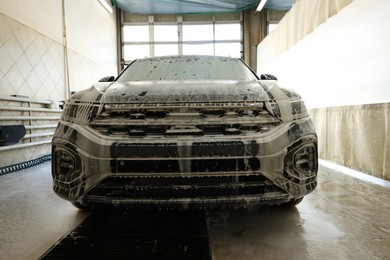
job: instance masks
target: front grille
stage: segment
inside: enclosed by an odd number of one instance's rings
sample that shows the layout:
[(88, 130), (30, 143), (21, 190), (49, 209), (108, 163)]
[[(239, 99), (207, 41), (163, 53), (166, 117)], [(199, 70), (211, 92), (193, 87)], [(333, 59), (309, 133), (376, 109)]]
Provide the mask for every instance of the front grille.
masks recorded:
[(230, 159), (204, 159), (178, 160), (174, 159), (154, 160), (112, 160), (111, 163), (112, 172), (119, 173), (169, 173), (188, 172), (199, 173), (203, 172), (212, 173), (238, 172), (257, 171), (260, 167), (260, 161), (256, 158), (241, 159), (234, 158)]
[(271, 193), (285, 193), (262, 175), (251, 175), (249, 176), (201, 176), (187, 177), (111, 177), (107, 178), (101, 182), (93, 189), (89, 192), (87, 196), (101, 196), (109, 198), (148, 199), (180, 199), (184, 198), (189, 199), (193, 198), (222, 197), (251, 195), (255, 195)]
[(199, 103), (155, 104), (115, 104), (105, 105), (105, 109), (95, 120), (90, 123), (90, 127), (107, 136), (122, 137), (161, 136), (183, 136), (214, 135), (243, 135), (253, 133), (264, 133), (269, 131), (274, 127), (280, 124), (280, 120), (272, 116), (267, 110), (262, 102), (253, 102), (249, 103)]

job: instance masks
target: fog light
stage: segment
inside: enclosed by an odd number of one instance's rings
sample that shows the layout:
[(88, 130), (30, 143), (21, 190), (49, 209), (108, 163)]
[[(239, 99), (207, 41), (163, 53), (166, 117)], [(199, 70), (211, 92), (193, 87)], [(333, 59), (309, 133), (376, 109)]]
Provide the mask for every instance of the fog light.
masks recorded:
[(57, 176), (64, 178), (75, 171), (76, 161), (76, 159), (74, 155), (67, 151), (62, 149), (59, 149), (55, 151), (54, 156), (55, 168), (54, 168), (56, 172), (55, 172)]
[(295, 153), (294, 158), (294, 163), (296, 170), (297, 170), (302, 173), (309, 174), (317, 172), (317, 157), (316, 150), (314, 146), (305, 146), (300, 149)]

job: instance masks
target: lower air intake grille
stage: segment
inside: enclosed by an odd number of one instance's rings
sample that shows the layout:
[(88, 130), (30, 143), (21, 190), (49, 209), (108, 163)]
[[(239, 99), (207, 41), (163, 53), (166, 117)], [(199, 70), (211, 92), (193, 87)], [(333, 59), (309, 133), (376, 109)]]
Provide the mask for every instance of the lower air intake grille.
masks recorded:
[(254, 175), (252, 176), (217, 176), (195, 177), (111, 177), (104, 180), (88, 193), (88, 196), (99, 196), (121, 198), (144, 199), (164, 199), (187, 198), (210, 197), (263, 194), (283, 191), (270, 181), (261, 175)]

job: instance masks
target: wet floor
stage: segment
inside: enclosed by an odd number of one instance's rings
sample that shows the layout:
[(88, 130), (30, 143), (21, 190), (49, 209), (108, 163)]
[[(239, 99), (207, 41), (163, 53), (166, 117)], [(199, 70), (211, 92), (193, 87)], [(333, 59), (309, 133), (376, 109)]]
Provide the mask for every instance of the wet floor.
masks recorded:
[(154, 259), (178, 260), (180, 259), (207, 260), (211, 259), (211, 254), (209, 244), (207, 222), (204, 210), (181, 211), (139, 210), (113, 209), (109, 210), (105, 209), (103, 210), (95, 211), (87, 217), (85, 221), (54, 245), (42, 258), (43, 260), (56, 259)]
[[(266, 207), (257, 212), (248, 213), (238, 212), (215, 212), (208, 214), (208, 233), (212, 259), (377, 259), (390, 259), (390, 185), (381, 186), (346, 175), (321, 165), (319, 172), (319, 185), (315, 191), (306, 197), (297, 207), (289, 209)], [(50, 162), (29, 169), (0, 176), (0, 259), (37, 259), (50, 249), (60, 239), (73, 230), (90, 215), (76, 209), (70, 203), (59, 198), (53, 193), (51, 187)]]

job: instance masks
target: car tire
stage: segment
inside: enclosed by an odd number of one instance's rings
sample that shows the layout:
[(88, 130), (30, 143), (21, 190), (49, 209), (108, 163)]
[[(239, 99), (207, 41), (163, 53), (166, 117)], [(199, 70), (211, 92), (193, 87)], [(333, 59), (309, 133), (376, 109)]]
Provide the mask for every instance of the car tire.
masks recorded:
[(90, 211), (94, 208), (87, 206), (80, 204), (82, 203), (76, 202), (72, 202), (73, 206), (74, 206), (79, 209), (82, 210), (86, 211)]
[(296, 199), (294, 198), (292, 199), (287, 202), (280, 204), (279, 206), (287, 208), (293, 207), (300, 203), (303, 199), (303, 197), (301, 198)]

